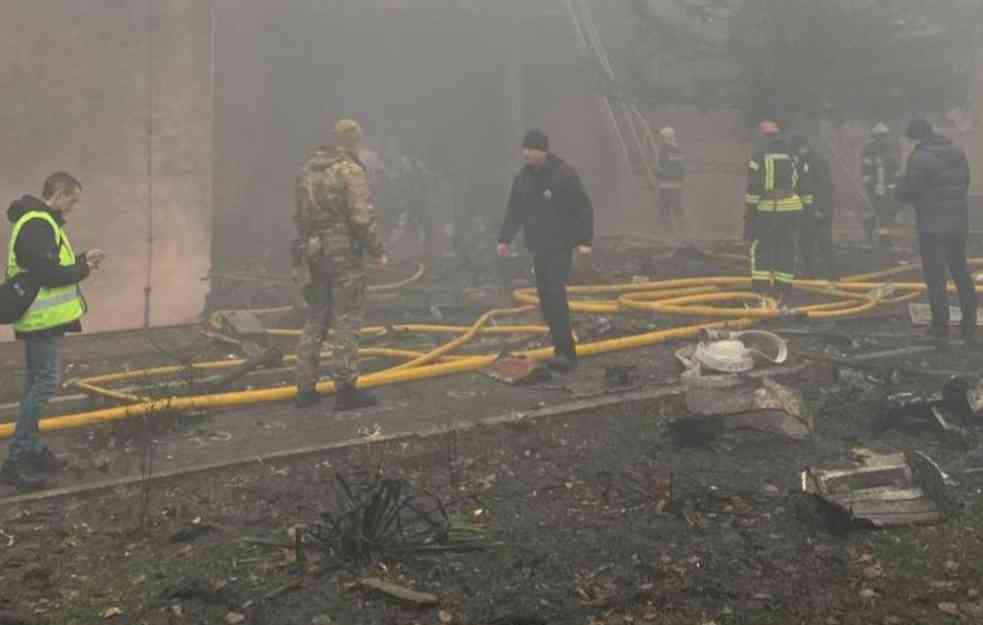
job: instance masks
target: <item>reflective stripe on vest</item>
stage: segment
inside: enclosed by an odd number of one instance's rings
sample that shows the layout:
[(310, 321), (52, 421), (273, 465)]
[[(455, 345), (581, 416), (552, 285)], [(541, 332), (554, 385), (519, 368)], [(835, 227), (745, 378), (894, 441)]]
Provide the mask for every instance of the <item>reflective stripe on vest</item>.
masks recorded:
[[(15, 331), (23, 333), (35, 332), (67, 325), (81, 318), (85, 312), (85, 304), (77, 284), (63, 287), (40, 289), (33, 303), (26, 313), (14, 325)], [(31, 219), (42, 219), (52, 227), (58, 247), (60, 265), (68, 267), (76, 265), (76, 257), (66, 234), (49, 213), (42, 211), (31, 211), (23, 215), (15, 224), (12, 230), (8, 250), (8, 259), (6, 275), (8, 279), (24, 271), (16, 262), (15, 244), (21, 229)]]
[[(793, 212), (803, 210), (803, 200), (794, 190), (784, 191), (776, 189), (776, 176), (775, 161), (792, 161), (788, 154), (780, 153), (765, 153), (762, 159), (764, 168), (763, 177), (763, 194), (746, 194), (745, 199), (746, 204), (755, 205), (756, 209), (762, 212)], [(793, 170), (792, 175), (792, 184), (793, 190), (798, 186), (799, 178), (797, 171)], [(751, 163), (755, 172), (759, 169), (756, 162), (752, 159)]]

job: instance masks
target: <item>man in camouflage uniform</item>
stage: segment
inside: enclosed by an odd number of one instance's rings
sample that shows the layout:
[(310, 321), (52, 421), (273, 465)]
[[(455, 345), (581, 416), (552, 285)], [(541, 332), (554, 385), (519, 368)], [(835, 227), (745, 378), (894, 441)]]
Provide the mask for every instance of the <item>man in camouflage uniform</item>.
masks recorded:
[(352, 410), (373, 405), (377, 402), (369, 392), (355, 389), (358, 376), (358, 334), (364, 318), (366, 277), (362, 257), (368, 253), (382, 269), (387, 261), (377, 229), (372, 197), (366, 171), (358, 157), (358, 145), (362, 135), (359, 125), (351, 120), (340, 120), (335, 127), (336, 147), (321, 146), (306, 162), (296, 183), (294, 219), (299, 235), (294, 245), (294, 265), (310, 310), (298, 348), (297, 382), (298, 392), (296, 406), (305, 407), (317, 403), (321, 399), (315, 388), (318, 380), (321, 349), (328, 328), (333, 327), (331, 369), (330, 376), (336, 384), (335, 410)]

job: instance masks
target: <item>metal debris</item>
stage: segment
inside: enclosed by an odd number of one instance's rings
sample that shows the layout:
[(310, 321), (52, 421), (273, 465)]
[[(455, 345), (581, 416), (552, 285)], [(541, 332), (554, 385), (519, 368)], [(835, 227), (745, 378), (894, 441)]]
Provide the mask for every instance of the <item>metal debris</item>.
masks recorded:
[(942, 390), (942, 403), (950, 410), (960, 417), (969, 419), (983, 417), (983, 380), (970, 381), (960, 377), (954, 377), (947, 381)]
[(213, 329), (235, 337), (249, 337), (266, 336), (265, 328), (261, 320), (253, 313), (243, 310), (217, 312), (211, 315), (209, 322)]
[(978, 382), (972, 384), (962, 378), (952, 378), (946, 382), (941, 391), (928, 396), (923, 396), (910, 392), (895, 393), (884, 397), (881, 401), (879, 418), (875, 426), (875, 432), (882, 432), (894, 428), (929, 428), (947, 435), (953, 435), (959, 439), (968, 440), (972, 438), (972, 433), (960, 424), (968, 425), (978, 417), (983, 409), (983, 386)]
[(807, 468), (801, 475), (802, 491), (813, 495), (828, 506), (828, 510), (840, 523), (881, 528), (913, 524), (926, 524), (942, 522), (954, 507), (947, 491), (952, 481), (930, 457), (918, 451), (911, 454), (895, 453), (881, 454), (868, 449), (854, 449), (852, 462), (841, 466)]

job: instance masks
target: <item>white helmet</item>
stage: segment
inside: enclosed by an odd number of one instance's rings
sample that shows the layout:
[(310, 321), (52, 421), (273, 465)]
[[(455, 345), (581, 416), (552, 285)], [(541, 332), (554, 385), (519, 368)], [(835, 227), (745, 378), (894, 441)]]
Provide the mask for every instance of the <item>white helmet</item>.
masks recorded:
[(890, 133), (889, 129), (884, 123), (879, 122), (872, 128), (872, 135), (885, 135)]

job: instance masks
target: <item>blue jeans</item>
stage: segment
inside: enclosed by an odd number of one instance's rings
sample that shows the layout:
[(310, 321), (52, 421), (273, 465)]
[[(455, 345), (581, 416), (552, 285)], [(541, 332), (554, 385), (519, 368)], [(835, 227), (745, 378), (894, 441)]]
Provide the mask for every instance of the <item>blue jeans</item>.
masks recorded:
[(61, 366), (61, 348), (63, 336), (27, 338), (25, 342), (26, 372), (25, 395), (20, 405), (20, 411), (9, 453), (11, 462), (16, 462), (41, 453), (46, 449), (40, 438), (39, 421), (46, 404), (56, 393), (60, 382)]

